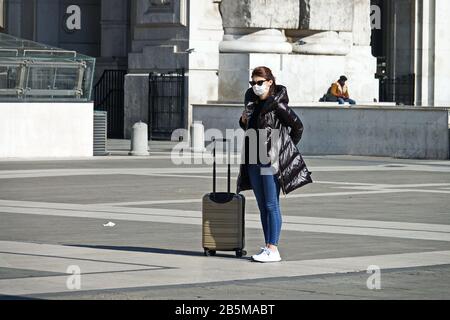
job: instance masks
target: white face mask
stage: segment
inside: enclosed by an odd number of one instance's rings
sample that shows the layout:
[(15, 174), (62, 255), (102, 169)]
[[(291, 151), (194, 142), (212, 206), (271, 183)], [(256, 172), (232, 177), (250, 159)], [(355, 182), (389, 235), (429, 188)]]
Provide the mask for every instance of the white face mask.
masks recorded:
[(267, 85), (263, 84), (260, 86), (257, 85), (253, 86), (253, 90), (256, 95), (261, 97), (262, 96), (268, 91)]

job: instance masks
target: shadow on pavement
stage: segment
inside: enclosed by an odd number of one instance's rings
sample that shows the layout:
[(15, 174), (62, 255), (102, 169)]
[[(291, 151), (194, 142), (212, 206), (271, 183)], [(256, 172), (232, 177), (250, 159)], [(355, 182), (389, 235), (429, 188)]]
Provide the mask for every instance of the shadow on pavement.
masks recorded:
[[(65, 244), (66, 246), (87, 248), (107, 250), (112, 250), (133, 252), (154, 253), (159, 254), (178, 255), (189, 256), (204, 257), (203, 251), (195, 251), (181, 250), (158, 248), (143, 247), (121, 246), (94, 245), (69, 244)], [(233, 253), (225, 254), (217, 253), (215, 257), (239, 259), (235, 257)], [(248, 257), (244, 257), (240, 259), (249, 259)], [(209, 257), (213, 259), (214, 257)]]
[(2, 295), (0, 293), (0, 300), (5, 301), (14, 301), (19, 300), (23, 301), (34, 300), (41, 300), (43, 299), (27, 297), (22, 296), (18, 296)]

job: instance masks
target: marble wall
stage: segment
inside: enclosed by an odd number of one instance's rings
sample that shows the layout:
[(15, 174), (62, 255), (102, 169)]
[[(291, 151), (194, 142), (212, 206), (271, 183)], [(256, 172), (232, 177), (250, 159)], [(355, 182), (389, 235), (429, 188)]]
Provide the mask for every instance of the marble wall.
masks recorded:
[[(431, 108), (387, 106), (373, 105), (353, 107), (346, 106), (312, 105), (299, 106), (291, 103), (291, 108), (297, 113), (304, 123), (304, 133), (298, 146), (300, 151), (305, 155), (337, 155), (378, 156), (417, 159), (431, 159), (448, 160), (450, 146), (448, 124), (449, 112), (448, 108)], [(203, 104), (194, 106), (194, 120), (202, 120), (206, 130), (212, 129), (217, 130), (225, 137), (228, 131), (228, 139), (232, 140), (235, 151), (241, 152), (242, 148), (242, 133), (238, 123), (242, 110), (242, 104)]]
[(437, 0), (435, 10), (436, 14), (435, 21), (434, 63), (435, 67), (434, 82), (434, 99), (433, 104), (436, 106), (450, 106), (450, 92), (449, 88), (450, 84), (450, 37), (448, 33), (450, 28), (450, 22), (449, 18), (450, 12), (450, 1)]
[(5, 2), (4, 0), (0, 0), (0, 31), (4, 29), (5, 25), (5, 17), (6, 13), (5, 8)]
[(414, 25), (416, 30), (414, 50), (414, 69), (416, 76), (416, 100), (417, 104), (427, 106), (427, 105), (446, 106), (450, 106), (450, 92), (448, 88), (450, 81), (450, 64), (449, 60), (450, 48), (450, 38), (447, 33), (450, 27), (450, 21), (448, 17), (450, 13), (450, 1), (440, 0), (427, 0), (422, 2), (415, 0), (415, 8)]
[(291, 100), (298, 102), (316, 102), (326, 93), (331, 84), (343, 74), (347, 75), (353, 98), (361, 102), (372, 102), (378, 99), (378, 82), (374, 77), (376, 70), (376, 59), (371, 55), (370, 38), (371, 33), (370, 18), (370, 0), (339, 1), (335, 0), (300, 0), (284, 1), (281, 7), (279, 1), (263, 1), (255, 0), (243, 1), (221, 0), (221, 11), (225, 34), (220, 46), (219, 77), (219, 101), (239, 102), (248, 87), (247, 83), (253, 68), (262, 65), (270, 67), (275, 74), (279, 83), (289, 87)]

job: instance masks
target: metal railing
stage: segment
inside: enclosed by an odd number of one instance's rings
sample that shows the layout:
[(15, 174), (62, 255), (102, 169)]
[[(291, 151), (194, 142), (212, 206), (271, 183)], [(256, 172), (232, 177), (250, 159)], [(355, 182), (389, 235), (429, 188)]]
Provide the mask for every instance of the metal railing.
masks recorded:
[(0, 61), (0, 97), (5, 97), (21, 99), (30, 97), (69, 98), (81, 99), (84, 95), (83, 84), (86, 67), (85, 61), (42, 61), (33, 59), (13, 60), (6, 60), (4, 59)]
[(108, 138), (123, 139), (124, 135), (124, 88), (125, 76), (128, 72), (125, 70), (105, 70), (102, 75), (93, 88), (93, 93), (94, 109), (100, 111), (107, 111), (107, 121), (108, 127), (107, 134)]
[(409, 75), (401, 76), (396, 78), (392, 78), (384, 77), (380, 79), (380, 102), (394, 102), (399, 105), (415, 105), (415, 74), (411, 74)]
[(185, 101), (186, 97), (185, 88), (185, 69), (178, 69), (173, 72), (161, 73), (153, 72), (149, 74), (149, 96), (148, 100), (149, 128), (149, 137), (153, 140), (170, 140), (172, 134), (174, 130), (185, 127)]
[(91, 97), (93, 75), (95, 67), (95, 58), (84, 55), (71, 50), (62, 49), (15, 37), (4, 33), (0, 33), (0, 99), (4, 101), (75, 101), (89, 101)]

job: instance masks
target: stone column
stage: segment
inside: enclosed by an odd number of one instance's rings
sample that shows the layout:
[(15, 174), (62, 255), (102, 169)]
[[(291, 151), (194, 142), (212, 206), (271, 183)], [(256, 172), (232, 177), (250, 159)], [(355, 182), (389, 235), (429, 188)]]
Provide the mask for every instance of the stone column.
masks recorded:
[[(147, 108), (148, 102), (148, 71), (163, 72), (174, 71), (181, 68), (185, 69), (186, 86), (185, 90), (186, 94), (184, 119), (186, 119), (184, 128), (188, 129), (192, 121), (192, 104), (204, 103), (218, 99), (219, 44), (223, 36), (223, 29), (220, 17), (218, 0), (133, 0), (131, 14), (132, 40), (131, 51), (128, 55), (129, 69), (125, 87), (126, 136), (129, 136), (132, 120), (137, 118), (143, 108)], [(146, 114), (147, 110), (141, 113)]]
[(186, 116), (187, 122), (186, 129), (194, 122), (191, 104), (199, 104), (218, 100), (218, 89), (219, 49), (219, 43), (222, 41), (224, 33), (219, 8), (219, 3), (215, 0), (189, 0), (190, 11), (189, 26), (189, 46), (190, 50), (189, 57), (188, 94), (188, 101), (189, 109)]
[(2, 31), (4, 29), (5, 25), (4, 26), (5, 10), (5, 2), (4, 0), (0, 0), (0, 31)]
[(450, 41), (448, 31), (450, 28), (450, 22), (449, 18), (450, 12), (450, 1), (437, 0), (435, 6), (435, 27), (434, 34), (435, 38), (434, 45), (434, 65), (435, 69), (434, 76), (434, 106), (450, 106), (450, 96), (449, 92), (450, 76)]
[(284, 33), (284, 28), (297, 29), (299, 24), (299, 17), (300, 11), (299, 0), (284, 0), (281, 5), (279, 0), (248, 0), (244, 1), (228, 0), (222, 0), (220, 6), (224, 33), (223, 40), (219, 46), (219, 100), (229, 102), (241, 102), (243, 95), (248, 87), (248, 81), (253, 68), (263, 65), (270, 67), (275, 74), (281, 74), (281, 58), (283, 54), (288, 54), (292, 52), (292, 47)]
[(370, 46), (371, 42), (371, 22), (370, 20), (371, 4), (370, 0), (354, 0), (353, 12), (353, 26), (352, 30), (353, 44), (359, 46)]
[(219, 48), (220, 52), (225, 53), (288, 53), (292, 52), (292, 48), (291, 44), (287, 42), (283, 29), (294, 29), (298, 28), (300, 9), (299, 0), (285, 0), (281, 5), (279, 0), (250, 0), (246, 1), (222, 0), (220, 6), (224, 30), (225, 34)]
[(416, 104), (422, 106), (431, 106), (434, 102), (434, 72), (435, 30), (435, 4), (434, 0), (416, 0), (414, 4), (415, 15), (414, 23), (415, 33), (414, 56), (414, 66), (416, 77), (416, 89), (415, 96)]
[(289, 30), (288, 34), (294, 39), (293, 52), (301, 54), (324, 55), (346, 55), (350, 52), (351, 42), (339, 36), (339, 32), (346, 32), (351, 33), (353, 29), (354, 13), (354, 5), (353, 1), (328, 0), (300, 0), (300, 18), (298, 30)]
[(101, 5), (101, 30), (102, 34), (101, 47), (101, 57), (126, 57), (128, 54), (128, 42), (129, 20), (129, 14), (128, 1), (118, 0), (102, 0)]
[(225, 34), (219, 48), (220, 52), (225, 53), (288, 53), (292, 52), (292, 45), (288, 43), (283, 31), (278, 29), (259, 29), (237, 28), (225, 28)]
[(132, 28), (131, 50), (128, 54), (128, 67), (129, 73), (126, 77), (125, 84), (125, 118), (124, 122), (125, 138), (129, 138), (131, 134), (131, 127), (140, 119), (144, 122), (148, 122), (148, 72), (168, 72), (183, 68), (188, 69), (189, 55), (186, 51), (189, 46), (188, 9), (188, 0), (132, 0), (131, 13)]
[(96, 62), (96, 81), (101, 76), (106, 69), (128, 69), (129, 36), (130, 18), (129, 1), (115, 0), (101, 0), (101, 49), (101, 55)]
[(129, 68), (132, 72), (140, 72), (141, 70), (166, 71), (188, 67), (187, 53), (185, 52), (189, 47), (188, 8), (188, 0), (134, 0), (132, 13), (134, 22), (132, 28), (133, 34), (132, 38), (131, 51), (128, 56)]
[(414, 57), (414, 69), (416, 76), (416, 104), (423, 106), (446, 106), (450, 105), (450, 94), (448, 94), (448, 83), (450, 83), (450, 76), (448, 70), (450, 70), (449, 55), (450, 57), (450, 45), (447, 34), (450, 23), (448, 16), (450, 13), (450, 2), (439, 0), (416, 0), (414, 4), (415, 15), (414, 18), (415, 34)]

